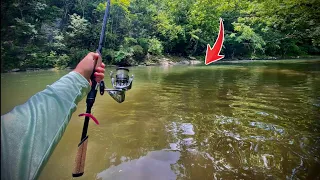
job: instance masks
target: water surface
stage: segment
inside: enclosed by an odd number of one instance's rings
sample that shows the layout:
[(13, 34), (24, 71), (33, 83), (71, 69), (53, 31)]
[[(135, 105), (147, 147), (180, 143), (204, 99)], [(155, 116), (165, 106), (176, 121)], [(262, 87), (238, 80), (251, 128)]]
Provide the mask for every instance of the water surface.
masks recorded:
[[(132, 90), (127, 93), (125, 103), (119, 104), (106, 94), (97, 97), (93, 112), (100, 122), (100, 126), (90, 123), (88, 134), (89, 138), (85, 171), (84, 175), (77, 179), (230, 179), (314, 179), (319, 178), (320, 161), (319, 157), (320, 147), (320, 61), (296, 61), (263, 61), (248, 63), (222, 63), (209, 66), (140, 67), (129, 68), (135, 76)], [(8, 112), (16, 105), (24, 102), (31, 96), (64, 75), (68, 71), (42, 71), (38, 72), (1, 74), (1, 114)], [(72, 179), (71, 175), (75, 156), (83, 125), (83, 119), (76, 116), (85, 111), (85, 99), (78, 104), (78, 109), (73, 115), (64, 135), (41, 174), (40, 179)], [(107, 86), (111, 86), (108, 77), (106, 77)]]

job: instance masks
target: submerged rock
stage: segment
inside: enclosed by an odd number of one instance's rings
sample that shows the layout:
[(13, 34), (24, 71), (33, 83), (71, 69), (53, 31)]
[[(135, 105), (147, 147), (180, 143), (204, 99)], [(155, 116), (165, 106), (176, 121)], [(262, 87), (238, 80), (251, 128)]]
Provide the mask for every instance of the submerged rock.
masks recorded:
[(18, 68), (14, 68), (16, 69), (12, 69), (11, 71), (8, 72), (18, 72), (22, 71), (22, 70)]
[(156, 66), (158, 64), (154, 63), (146, 63), (146, 66)]
[(201, 61), (197, 60), (192, 60), (191, 59), (190, 64), (193, 65), (201, 64)]
[(188, 59), (193, 60), (197, 60), (195, 57), (189, 56), (188, 55)]
[(190, 63), (190, 61), (184, 60), (183, 60), (178, 63), (180, 64), (189, 65)]
[(159, 60), (159, 64), (162, 66), (176, 65), (175, 64), (177, 63), (172, 62), (170, 59), (166, 58), (162, 58)]

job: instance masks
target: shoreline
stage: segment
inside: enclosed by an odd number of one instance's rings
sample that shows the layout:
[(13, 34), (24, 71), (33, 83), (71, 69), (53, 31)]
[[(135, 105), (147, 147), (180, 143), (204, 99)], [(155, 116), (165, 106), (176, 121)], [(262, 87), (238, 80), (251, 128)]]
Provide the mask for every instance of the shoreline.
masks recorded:
[[(189, 66), (200, 65), (204, 65), (204, 59), (200, 60), (194, 57), (171, 56), (170, 56), (154, 56), (150, 58), (148, 59), (150, 60), (145, 60), (144, 62), (128, 65), (125, 67), (133, 67), (154, 66), (174, 66), (185, 65)], [(297, 56), (299, 57), (283, 58), (270, 57), (268, 58), (259, 58), (251, 59), (247, 58), (239, 59), (241, 58), (219, 60), (216, 64), (233, 63), (246, 63), (264, 61), (285, 61), (292, 60), (290, 61), (299, 60), (320, 60), (320, 56), (313, 56), (301, 57)], [(71, 70), (75, 68), (71, 67), (67, 67), (64, 69), (59, 69), (50, 67), (48, 68), (26, 68), (24, 69), (16, 68), (2, 72), (1, 73), (27, 72), (42, 71), (48, 71), (67, 70)], [(111, 67), (115, 67), (119, 65), (113, 64), (108, 64), (107, 66)]]

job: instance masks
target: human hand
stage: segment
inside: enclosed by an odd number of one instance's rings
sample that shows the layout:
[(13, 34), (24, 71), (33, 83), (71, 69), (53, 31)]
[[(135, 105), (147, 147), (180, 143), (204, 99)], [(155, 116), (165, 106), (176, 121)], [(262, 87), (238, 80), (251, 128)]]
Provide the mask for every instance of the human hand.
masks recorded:
[(96, 60), (97, 62), (97, 64), (95, 70), (96, 72), (94, 73), (95, 79), (98, 82), (102, 81), (104, 79), (105, 65), (106, 64), (102, 63), (102, 59), (100, 55), (98, 53), (90, 52), (80, 61), (74, 70), (74, 71), (79, 73), (84, 77), (87, 79), (91, 86), (92, 83), (90, 79), (91, 74), (92, 74), (95, 63)]

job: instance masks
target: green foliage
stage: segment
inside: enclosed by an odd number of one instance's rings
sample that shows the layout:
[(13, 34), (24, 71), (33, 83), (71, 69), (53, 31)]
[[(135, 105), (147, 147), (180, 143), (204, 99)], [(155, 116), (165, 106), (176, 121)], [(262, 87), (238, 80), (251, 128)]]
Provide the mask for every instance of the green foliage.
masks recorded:
[(179, 38), (178, 36), (179, 34), (183, 34), (183, 30), (182, 26), (178, 25), (177, 26), (174, 22), (171, 15), (165, 12), (161, 12), (156, 16), (154, 16), (154, 21), (157, 22), (156, 26), (159, 33), (170, 41), (175, 40)]
[(28, 54), (27, 59), (20, 64), (21, 65), (20, 67), (24, 69), (25, 68), (52, 68), (55, 63), (53, 56), (56, 57), (55, 54), (50, 53), (49, 57), (47, 53), (43, 53), (39, 52), (40, 53), (34, 53)]
[(87, 32), (88, 28), (87, 28), (89, 24), (87, 20), (80, 16), (74, 13), (75, 14), (70, 15), (70, 25), (68, 27), (71, 31), (68, 33), (67, 33), (70, 37), (74, 37), (78, 35), (79, 36), (85, 34)]
[(63, 54), (59, 56), (58, 57), (54, 65), (54, 67), (58, 68), (59, 69), (63, 69), (67, 67), (70, 61), (70, 57), (68, 55), (64, 54)]
[(134, 59), (135, 59), (139, 62), (141, 62), (145, 56), (146, 54), (145, 55), (144, 50), (140, 45), (136, 45), (132, 47), (133, 53), (133, 55)]
[(119, 50), (119, 52), (118, 50), (115, 54), (115, 63), (122, 63), (130, 57), (134, 56), (133, 55), (133, 51), (132, 48), (124, 47), (121, 46)]
[(19, 47), (15, 46), (10, 42), (6, 41), (1, 41), (1, 72), (2, 72), (16, 68), (20, 68), (20, 64), (22, 60), (22, 57), (16, 56), (18, 55), (20, 50)]
[(154, 55), (161, 55), (163, 51), (163, 47), (161, 42), (157, 39), (155, 38), (153, 38), (149, 40), (148, 45), (148, 52), (149, 52)]
[(136, 41), (138, 41), (138, 45), (140, 45), (143, 49), (145, 55), (148, 51), (149, 47), (149, 43), (147, 38), (140, 38)]
[(107, 3), (106, 2), (104, 3), (99, 3), (96, 8), (96, 11), (100, 12), (104, 12), (106, 8)]
[(115, 51), (112, 49), (106, 49), (104, 48), (102, 52), (103, 56), (103, 60), (105, 64), (109, 64), (110, 62), (114, 62), (115, 58), (116, 51)]
[(56, 52), (55, 51), (51, 51), (49, 54), (49, 55), (46, 56), (47, 62), (51, 65), (48, 67), (54, 67), (56, 60), (57, 62), (58, 57)]
[(71, 67), (75, 67), (87, 54), (89, 51), (90, 53), (90, 51), (86, 49), (76, 48), (71, 48), (70, 51), (70, 61), (68, 65)]
[(17, 25), (12, 27), (15, 29), (16, 29), (16, 35), (21, 36), (32, 36), (30, 37), (37, 35), (38, 33), (39, 32), (35, 29), (35, 25), (31, 25), (33, 24), (27, 22), (24, 20), (19, 18), (15, 18), (16, 24)]
[(137, 40), (135, 38), (129, 37), (125, 37), (124, 40), (124, 45), (127, 46), (132, 46), (136, 44), (137, 44)]
[(53, 49), (53, 50), (62, 52), (66, 50), (66, 44), (65, 46), (64, 41), (65, 37), (64, 34), (60, 32), (54, 31), (53, 34), (54, 34), (52, 43), (48, 45)]
[(265, 43), (262, 37), (256, 33), (254, 31), (251, 27), (243, 24), (238, 23), (234, 23), (234, 29), (237, 33), (237, 35), (234, 34), (234, 33), (230, 35), (231, 38), (235, 37), (235, 41), (236, 41), (239, 43), (245, 44), (246, 42), (249, 46), (249, 47), (253, 49), (252, 54), (253, 55), (257, 54), (256, 53), (256, 50), (261, 50), (263, 53), (264, 49), (263, 46), (265, 46)]

